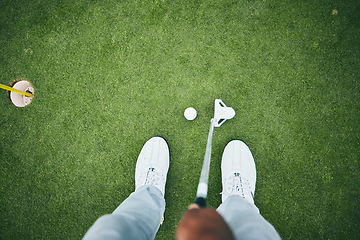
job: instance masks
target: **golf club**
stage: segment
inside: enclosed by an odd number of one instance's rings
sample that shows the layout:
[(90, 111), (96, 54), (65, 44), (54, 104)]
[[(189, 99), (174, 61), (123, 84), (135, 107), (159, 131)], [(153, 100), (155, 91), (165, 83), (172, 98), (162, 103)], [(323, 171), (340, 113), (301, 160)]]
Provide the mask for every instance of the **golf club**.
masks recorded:
[(208, 184), (210, 165), (211, 151), (212, 139), (214, 127), (220, 127), (225, 121), (234, 117), (235, 113), (234, 109), (230, 107), (227, 107), (221, 99), (216, 99), (215, 101), (214, 118), (211, 119), (210, 129), (208, 137), (206, 149), (200, 178), (197, 190), (196, 198), (195, 203), (199, 205), (200, 208), (206, 208), (206, 200), (208, 189)]

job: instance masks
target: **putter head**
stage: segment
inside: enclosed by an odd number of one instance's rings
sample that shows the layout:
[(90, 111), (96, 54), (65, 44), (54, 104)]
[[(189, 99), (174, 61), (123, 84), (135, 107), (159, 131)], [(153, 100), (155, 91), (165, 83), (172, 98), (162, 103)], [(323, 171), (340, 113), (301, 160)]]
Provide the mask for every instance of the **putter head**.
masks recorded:
[(216, 122), (215, 123), (215, 127), (220, 127), (226, 120), (231, 119), (235, 116), (235, 112), (233, 108), (229, 107), (227, 107), (221, 99), (217, 99), (215, 100), (215, 104), (214, 117)]

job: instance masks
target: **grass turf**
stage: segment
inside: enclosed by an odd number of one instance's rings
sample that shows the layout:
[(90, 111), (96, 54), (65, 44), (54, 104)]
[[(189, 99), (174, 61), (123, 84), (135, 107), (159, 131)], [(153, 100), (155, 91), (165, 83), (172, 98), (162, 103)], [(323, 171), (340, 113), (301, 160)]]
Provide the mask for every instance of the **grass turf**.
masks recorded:
[[(29, 79), (35, 87), (35, 97), (30, 106), (22, 109), (11, 106), (4, 92), (0, 97), (0, 216), (0, 239), (80, 239), (97, 218), (114, 210), (134, 189), (134, 172), (137, 156), (146, 140), (155, 135), (163, 136), (170, 144), (171, 162), (167, 184), (165, 221), (157, 235), (157, 239), (172, 239), (178, 222), (186, 208), (194, 199), (215, 98), (219, 98), (236, 110), (236, 117), (214, 131), (209, 197), (209, 204), (215, 208), (220, 204), (221, 180), (220, 165), (222, 150), (230, 139), (242, 139), (250, 146), (256, 162), (258, 175), (255, 202), (264, 217), (273, 224), (284, 239), (359, 239), (359, 131), (359, 69), (360, 3), (356, 1), (204, 1), (81, 1), (4, 1), (0, 2), (1, 83), (6, 84), (17, 78)], [(190, 122), (183, 118), (183, 112), (190, 105), (198, 110), (197, 120)]]

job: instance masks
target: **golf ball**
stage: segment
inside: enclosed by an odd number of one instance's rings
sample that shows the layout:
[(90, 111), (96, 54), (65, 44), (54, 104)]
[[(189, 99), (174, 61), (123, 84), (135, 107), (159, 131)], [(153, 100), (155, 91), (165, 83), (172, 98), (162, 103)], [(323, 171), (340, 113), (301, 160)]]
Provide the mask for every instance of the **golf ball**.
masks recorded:
[(187, 120), (193, 120), (195, 119), (197, 115), (197, 111), (194, 108), (190, 107), (188, 108), (184, 111), (184, 115)]

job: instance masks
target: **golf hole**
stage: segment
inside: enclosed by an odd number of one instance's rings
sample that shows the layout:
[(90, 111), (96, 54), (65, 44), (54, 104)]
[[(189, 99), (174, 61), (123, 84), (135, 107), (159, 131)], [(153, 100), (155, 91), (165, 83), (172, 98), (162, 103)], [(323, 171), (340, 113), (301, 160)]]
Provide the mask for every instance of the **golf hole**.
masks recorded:
[[(29, 97), (16, 92), (10, 91), (8, 91), (8, 95), (11, 102), (17, 107), (24, 107), (30, 104), (33, 98), (34, 97)], [(19, 90), (33, 94), (34, 94), (34, 89), (30, 82), (25, 80), (15, 80), (9, 85), (12, 87)]]

